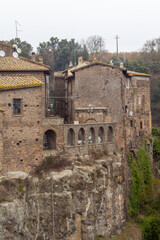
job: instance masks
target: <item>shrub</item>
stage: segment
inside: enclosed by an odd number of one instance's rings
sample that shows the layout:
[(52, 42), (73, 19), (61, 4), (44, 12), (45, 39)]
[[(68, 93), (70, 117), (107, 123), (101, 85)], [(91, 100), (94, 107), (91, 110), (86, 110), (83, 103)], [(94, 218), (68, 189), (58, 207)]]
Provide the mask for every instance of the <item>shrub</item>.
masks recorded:
[(49, 156), (43, 159), (40, 165), (36, 166), (34, 170), (33, 174), (40, 177), (43, 173), (45, 173), (55, 170), (53, 171), (58, 171), (62, 170), (66, 167), (67, 167), (71, 166), (72, 162), (59, 155), (57, 156)]

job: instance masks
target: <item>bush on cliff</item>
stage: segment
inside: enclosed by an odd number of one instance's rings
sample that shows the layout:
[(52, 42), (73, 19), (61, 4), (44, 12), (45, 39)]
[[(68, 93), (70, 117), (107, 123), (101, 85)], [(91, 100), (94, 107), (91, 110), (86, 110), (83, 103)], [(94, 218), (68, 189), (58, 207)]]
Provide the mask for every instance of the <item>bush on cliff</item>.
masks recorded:
[[(129, 208), (129, 213), (131, 217), (136, 217), (137, 221), (140, 225), (143, 231), (143, 240), (159, 240), (160, 238), (160, 179), (153, 179), (152, 174), (152, 170), (149, 156), (146, 145), (145, 143), (137, 152), (137, 159), (130, 153), (129, 160), (129, 165), (131, 173), (131, 185), (130, 189)], [(153, 128), (153, 136), (154, 140), (153, 145), (153, 156), (160, 161), (160, 130)]]

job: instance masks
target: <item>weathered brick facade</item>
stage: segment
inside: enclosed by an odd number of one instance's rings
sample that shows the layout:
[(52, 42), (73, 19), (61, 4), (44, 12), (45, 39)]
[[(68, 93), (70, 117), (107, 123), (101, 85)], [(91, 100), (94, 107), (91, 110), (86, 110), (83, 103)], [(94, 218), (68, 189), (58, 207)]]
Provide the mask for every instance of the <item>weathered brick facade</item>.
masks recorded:
[[(65, 119), (58, 116), (51, 116), (48, 111), (49, 107), (48, 93), (49, 91), (48, 80), (49, 68), (42, 64), (35, 63), (30, 60), (19, 59), (15, 60), (8, 55), (4, 58), (0, 56), (0, 160), (0, 169), (7, 171), (29, 171), (45, 157), (49, 155), (56, 155), (57, 153), (66, 154), (71, 157), (88, 155), (92, 151), (96, 151), (119, 152), (123, 154), (130, 149), (136, 148), (136, 142), (139, 141), (143, 134), (150, 135), (151, 131), (150, 90), (150, 85), (149, 76), (128, 72), (124, 69), (101, 63), (95, 63), (81, 67), (77, 67), (66, 71), (61, 76), (57, 76), (55, 87), (61, 90), (55, 94), (56, 104), (63, 103), (60, 109), (64, 111)], [(21, 108), (19, 114), (14, 114), (14, 99), (18, 99)], [(9, 74), (9, 79), (11, 86), (6, 80)], [(13, 65), (10, 69), (8, 63)], [(4, 50), (4, 44), (2, 45)]]

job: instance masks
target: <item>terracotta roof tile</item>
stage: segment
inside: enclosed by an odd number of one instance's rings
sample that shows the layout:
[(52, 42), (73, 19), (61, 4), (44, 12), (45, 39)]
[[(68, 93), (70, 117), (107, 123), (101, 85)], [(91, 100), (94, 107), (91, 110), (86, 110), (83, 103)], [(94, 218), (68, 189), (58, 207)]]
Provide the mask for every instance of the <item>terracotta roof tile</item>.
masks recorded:
[(29, 87), (40, 86), (44, 84), (39, 80), (32, 76), (28, 74), (6, 74), (8, 75), (4, 75), (0, 76), (0, 90), (4, 90), (18, 88)]
[(0, 71), (49, 71), (49, 66), (43, 65), (44, 64), (34, 63), (34, 62), (24, 58), (5, 57), (0, 57)]

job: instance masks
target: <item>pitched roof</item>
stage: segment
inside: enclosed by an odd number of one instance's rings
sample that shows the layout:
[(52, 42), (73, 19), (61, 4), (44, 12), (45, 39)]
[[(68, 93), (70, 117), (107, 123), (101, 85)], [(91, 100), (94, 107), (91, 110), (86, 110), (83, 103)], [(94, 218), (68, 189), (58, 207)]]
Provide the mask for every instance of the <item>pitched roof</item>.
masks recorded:
[(32, 76), (28, 74), (8, 74), (6, 75), (0, 75), (0, 90), (14, 89), (16, 88), (31, 87), (40, 86), (44, 84), (39, 80)]
[(127, 71), (128, 76), (142, 76), (151, 77), (151, 75), (143, 73), (136, 72), (132, 71)]
[(14, 49), (15, 49), (15, 47), (4, 41), (0, 41), (0, 44), (11, 48)]
[(107, 66), (112, 68), (116, 68), (122, 70), (122, 71), (126, 71), (126, 69), (121, 67), (116, 66), (109, 64), (96, 61), (97, 62), (90, 63), (92, 64), (86, 64), (88, 65), (78, 67), (77, 65), (77, 68), (71, 71), (72, 72), (74, 72), (85, 69), (86, 68), (88, 68), (96, 65)]
[(85, 64), (78, 65), (70, 69), (68, 69), (64, 71), (63, 72), (63, 73), (67, 72), (68, 74), (67, 78), (68, 77), (73, 76), (73, 73), (78, 71), (81, 70), (97, 65), (104, 66), (108, 66), (108, 67), (120, 69), (122, 71), (126, 72), (126, 70), (127, 69), (116, 66), (105, 63), (99, 62), (97, 61), (89, 64), (85, 63)]
[(69, 77), (73, 76), (73, 72), (77, 69), (80, 69), (90, 64), (91, 63), (85, 61), (75, 66), (71, 66), (73, 67), (67, 69), (62, 72), (62, 74), (67, 73), (68, 77)]
[(18, 58), (10, 57), (0, 57), (0, 72), (3, 71), (48, 71), (50, 70), (49, 66), (32, 61), (28, 59), (22, 57)]

